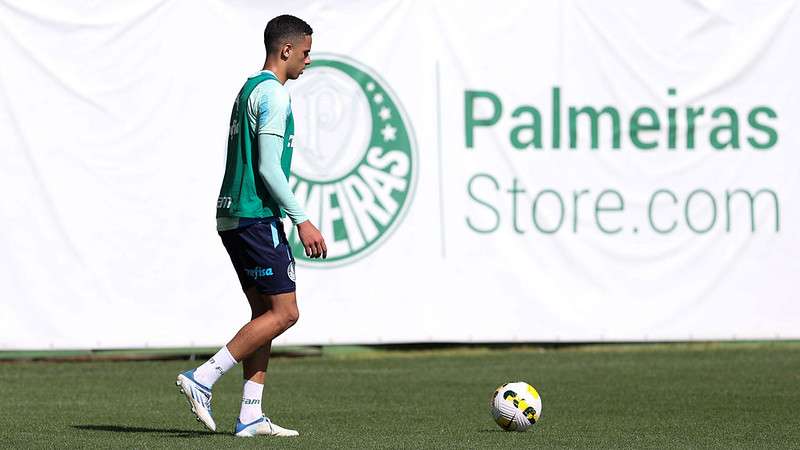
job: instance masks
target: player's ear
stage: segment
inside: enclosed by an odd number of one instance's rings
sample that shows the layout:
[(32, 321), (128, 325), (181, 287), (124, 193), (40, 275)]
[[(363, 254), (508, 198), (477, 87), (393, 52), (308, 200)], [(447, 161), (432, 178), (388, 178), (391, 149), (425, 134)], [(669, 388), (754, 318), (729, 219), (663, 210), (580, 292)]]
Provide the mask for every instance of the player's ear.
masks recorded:
[(292, 44), (291, 43), (287, 43), (282, 46), (281, 51), (281, 59), (286, 60), (289, 58), (290, 52), (292, 48)]

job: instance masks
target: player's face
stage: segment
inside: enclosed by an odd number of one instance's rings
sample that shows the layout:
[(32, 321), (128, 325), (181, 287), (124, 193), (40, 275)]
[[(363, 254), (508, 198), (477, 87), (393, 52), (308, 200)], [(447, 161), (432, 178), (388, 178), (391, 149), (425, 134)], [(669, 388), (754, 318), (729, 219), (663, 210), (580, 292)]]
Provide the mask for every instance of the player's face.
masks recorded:
[(310, 52), (312, 43), (312, 38), (310, 35), (306, 35), (302, 38), (293, 43), (287, 62), (287, 74), (289, 79), (297, 79), (304, 70), (311, 62)]

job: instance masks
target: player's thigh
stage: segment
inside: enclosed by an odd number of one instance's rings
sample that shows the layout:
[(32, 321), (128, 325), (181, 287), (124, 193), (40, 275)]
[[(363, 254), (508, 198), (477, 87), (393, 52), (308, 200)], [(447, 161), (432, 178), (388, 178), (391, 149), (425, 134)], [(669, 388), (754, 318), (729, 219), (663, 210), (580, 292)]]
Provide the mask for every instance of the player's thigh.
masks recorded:
[(295, 292), (286, 292), (288, 293), (270, 294), (261, 294), (263, 304), (268, 305), (272, 311), (282, 316), (289, 318), (293, 321), (297, 320), (299, 316), (299, 310), (297, 304)]
[(244, 291), (251, 310), (251, 319), (257, 318), (271, 309), (271, 300), (263, 298), (263, 296), (255, 286), (253, 286)]
[(296, 293), (292, 292), (276, 294), (265, 294), (260, 292), (254, 287), (246, 290), (246, 295), (252, 311), (252, 318), (255, 318), (271, 310), (281, 315), (292, 316), (296, 318), (299, 314), (296, 298)]

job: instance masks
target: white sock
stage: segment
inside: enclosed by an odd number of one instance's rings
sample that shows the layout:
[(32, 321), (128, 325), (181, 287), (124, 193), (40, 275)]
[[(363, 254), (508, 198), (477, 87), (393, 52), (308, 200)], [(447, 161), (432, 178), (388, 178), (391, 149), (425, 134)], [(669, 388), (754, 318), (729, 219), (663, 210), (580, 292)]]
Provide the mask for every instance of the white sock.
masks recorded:
[(243, 388), (243, 394), (239, 418), (239, 421), (244, 424), (248, 424), (262, 417), (263, 414), (261, 404), (263, 389), (264, 385), (249, 380), (245, 380)]
[(211, 388), (216, 381), (226, 372), (236, 365), (236, 361), (224, 345), (214, 356), (195, 370), (194, 375), (195, 380), (206, 387)]

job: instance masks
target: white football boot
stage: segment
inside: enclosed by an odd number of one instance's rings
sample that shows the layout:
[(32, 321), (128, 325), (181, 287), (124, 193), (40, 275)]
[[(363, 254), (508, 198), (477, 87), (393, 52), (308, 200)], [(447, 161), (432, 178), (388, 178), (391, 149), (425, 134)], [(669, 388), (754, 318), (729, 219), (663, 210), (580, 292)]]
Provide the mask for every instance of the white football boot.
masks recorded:
[(265, 416), (262, 417), (248, 424), (241, 423), (237, 417), (235, 428), (235, 435), (239, 437), (252, 437), (260, 435), (287, 437), (298, 436), (299, 434), (296, 430), (286, 429), (271, 422), (271, 420)]
[(198, 421), (202, 423), (207, 428), (212, 431), (216, 431), (216, 426), (211, 414), (211, 400), (212, 396), (211, 389), (201, 384), (194, 379), (193, 374), (194, 370), (190, 370), (177, 375), (176, 385), (180, 387), (180, 392), (184, 394), (190, 406)]

